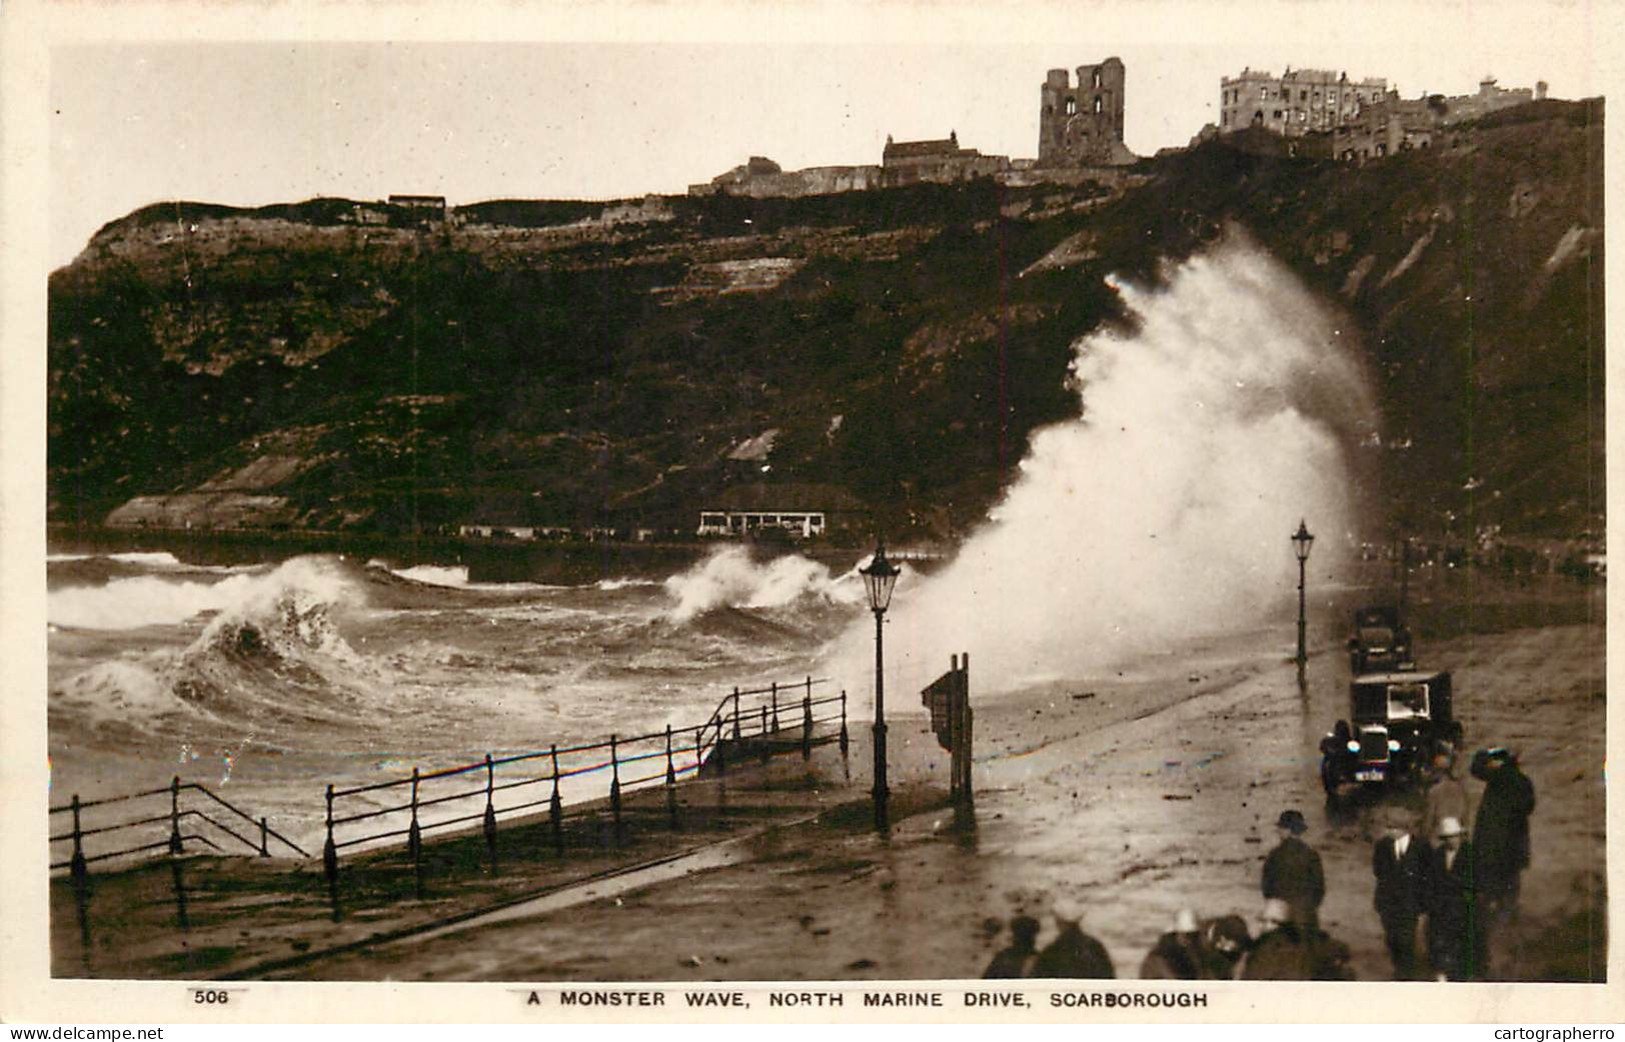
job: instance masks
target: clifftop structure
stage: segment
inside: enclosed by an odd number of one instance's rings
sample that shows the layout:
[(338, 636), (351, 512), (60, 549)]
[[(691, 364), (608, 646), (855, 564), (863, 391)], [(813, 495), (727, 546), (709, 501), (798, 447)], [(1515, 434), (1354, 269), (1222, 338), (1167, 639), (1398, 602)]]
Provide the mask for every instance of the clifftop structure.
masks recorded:
[(1506, 108), (1546, 98), (1547, 83), (1539, 80), (1533, 89), (1525, 88), (1500, 88), (1493, 76), (1487, 75), (1480, 81), (1478, 93), (1469, 95), (1454, 96), (1443, 99), (1444, 112), (1441, 123), (1448, 125), (1475, 119)]
[(1120, 58), (1110, 57), (1098, 64), (1078, 66), (1076, 86), (1072, 85), (1067, 69), (1050, 69), (1041, 88), (1040, 128), (1037, 166), (1046, 167), (1118, 165), (1134, 162), (1135, 158), (1124, 145), (1124, 112), (1125, 68)]
[(1389, 92), (1384, 78), (1368, 78), (1352, 82), (1345, 73), (1309, 69), (1287, 70), (1278, 78), (1267, 72), (1245, 69), (1236, 77), (1221, 77), (1220, 134), (1229, 134), (1255, 126), (1286, 137), (1301, 137), (1311, 133), (1332, 131), (1355, 121), (1363, 106), (1385, 100)]
[(1476, 94), (1446, 98), (1435, 94), (1406, 100), (1381, 77), (1351, 81), (1346, 74), (1319, 70), (1287, 70), (1280, 76), (1245, 68), (1239, 76), (1221, 78), (1221, 120), (1217, 134), (1252, 134), (1251, 148), (1286, 154), (1357, 162), (1430, 146), (1439, 128), (1545, 97), (1546, 83), (1538, 83), (1534, 90), (1498, 88), (1493, 77), (1485, 77)]
[(1009, 169), (1010, 162), (1007, 156), (985, 156), (975, 149), (960, 148), (956, 132), (951, 131), (948, 139), (895, 142), (889, 134), (882, 155), (882, 183), (889, 187), (927, 182), (950, 183), (994, 175)]

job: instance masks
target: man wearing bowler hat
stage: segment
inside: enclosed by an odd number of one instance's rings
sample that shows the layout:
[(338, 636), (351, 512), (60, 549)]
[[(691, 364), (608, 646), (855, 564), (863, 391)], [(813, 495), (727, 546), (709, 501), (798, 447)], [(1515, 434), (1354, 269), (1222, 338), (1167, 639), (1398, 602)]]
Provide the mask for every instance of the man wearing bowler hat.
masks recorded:
[(1297, 809), (1288, 809), (1281, 814), (1277, 822), (1280, 843), (1268, 854), (1263, 867), (1262, 892), (1265, 899), (1283, 900), (1291, 910), (1293, 920), (1311, 929), (1318, 928), (1318, 909), (1325, 892), (1323, 867), (1319, 855), (1300, 838), (1309, 828), (1303, 816)]

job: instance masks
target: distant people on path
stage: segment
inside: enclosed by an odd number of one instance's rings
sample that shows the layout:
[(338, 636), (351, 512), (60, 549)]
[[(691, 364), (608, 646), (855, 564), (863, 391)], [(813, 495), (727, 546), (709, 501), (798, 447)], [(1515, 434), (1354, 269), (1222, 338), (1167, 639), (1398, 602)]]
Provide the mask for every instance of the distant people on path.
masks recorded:
[(1323, 868), (1319, 855), (1299, 837), (1309, 829), (1303, 815), (1295, 809), (1288, 809), (1281, 814), (1277, 822), (1280, 842), (1265, 859), (1262, 878), (1262, 895), (1266, 900), (1277, 899), (1285, 901), (1291, 909), (1293, 922), (1313, 927), (1318, 926), (1318, 910), (1325, 893)]
[(1055, 903), (1052, 913), (1060, 932), (1038, 955), (1034, 961), (1030, 976), (1042, 978), (1115, 978), (1115, 973), (1109, 955), (1099, 941), (1081, 930), (1082, 906), (1069, 899), (1061, 899)]
[(1162, 934), (1142, 962), (1139, 973), (1140, 979), (1179, 979), (1183, 980), (1210, 979), (1202, 949), (1198, 923), (1194, 911), (1183, 909), (1177, 913), (1172, 930)]
[(1472, 844), (1465, 839), (1465, 829), (1457, 818), (1447, 817), (1440, 823), (1426, 881), (1427, 942), (1429, 957), (1438, 980), (1472, 980), (1479, 976), (1482, 959), (1482, 952), (1474, 874), (1475, 858)]
[(1430, 844), (1444, 818), (1451, 817), (1464, 824), (1472, 820), (1470, 800), (1467, 788), (1461, 777), (1456, 751), (1450, 743), (1440, 743), (1434, 756), (1435, 779), (1428, 790), (1424, 815), (1419, 828), (1419, 835)]
[[(1515, 919), (1518, 907), (1521, 875), (1530, 863), (1529, 817), (1535, 809), (1536, 797), (1533, 782), (1521, 771), (1516, 755), (1502, 747), (1475, 753), (1471, 772), (1486, 782), (1473, 831), (1477, 891), (1483, 928), (1488, 938), (1498, 938)], [(1504, 945), (1497, 943), (1495, 947), (1498, 952)]]
[(1410, 980), (1416, 977), (1417, 933), (1425, 896), (1432, 847), (1410, 832), (1409, 813), (1402, 808), (1390, 806), (1385, 811), (1385, 834), (1373, 847), (1372, 869), (1375, 879), (1374, 907), (1381, 922), (1395, 980)]
[(1039, 920), (1025, 915), (1019, 915), (1010, 922), (1011, 944), (996, 954), (983, 974), (983, 978), (1023, 978), (1029, 976), (1038, 953), (1035, 942), (1041, 928)]
[(1261, 917), (1265, 929), (1247, 952), (1240, 969), (1240, 980), (1298, 980), (1339, 981), (1354, 979), (1349, 965), (1350, 952), (1347, 946), (1331, 938), (1316, 926), (1295, 919), (1291, 904), (1280, 898), (1265, 899)]

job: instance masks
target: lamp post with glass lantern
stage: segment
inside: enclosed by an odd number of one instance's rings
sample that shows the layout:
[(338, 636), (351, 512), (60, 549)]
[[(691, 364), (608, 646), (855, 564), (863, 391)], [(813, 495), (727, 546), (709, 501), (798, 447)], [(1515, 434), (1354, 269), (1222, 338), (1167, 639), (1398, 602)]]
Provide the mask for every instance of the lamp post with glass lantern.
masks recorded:
[(887, 806), (889, 795), (886, 777), (886, 725), (884, 719), (883, 644), (883, 616), (889, 605), (893, 589), (901, 570), (886, 559), (883, 542), (879, 542), (871, 563), (859, 570), (863, 578), (870, 606), (876, 621), (876, 657), (873, 738), (874, 762), (874, 781), (873, 794), (876, 828), (886, 828), (888, 823)]
[(1308, 531), (1304, 520), (1300, 518), (1300, 525), (1297, 531), (1290, 537), (1294, 545), (1294, 551), (1299, 565), (1297, 644), (1296, 658), (1298, 683), (1301, 687), (1305, 682), (1306, 658), (1306, 612), (1305, 589), (1305, 567), (1315, 537)]

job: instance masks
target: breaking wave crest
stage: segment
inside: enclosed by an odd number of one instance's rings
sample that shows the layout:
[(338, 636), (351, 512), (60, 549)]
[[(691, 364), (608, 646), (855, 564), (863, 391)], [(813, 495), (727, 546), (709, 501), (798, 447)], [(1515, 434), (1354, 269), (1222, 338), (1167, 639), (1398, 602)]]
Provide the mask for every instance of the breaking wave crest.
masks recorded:
[(690, 570), (665, 581), (665, 590), (674, 603), (667, 616), (674, 623), (684, 623), (719, 609), (779, 609), (805, 602), (842, 605), (858, 603), (862, 596), (861, 586), (852, 574), (833, 578), (828, 567), (798, 555), (781, 556), (764, 563), (753, 560), (745, 547), (734, 546), (716, 550)]

